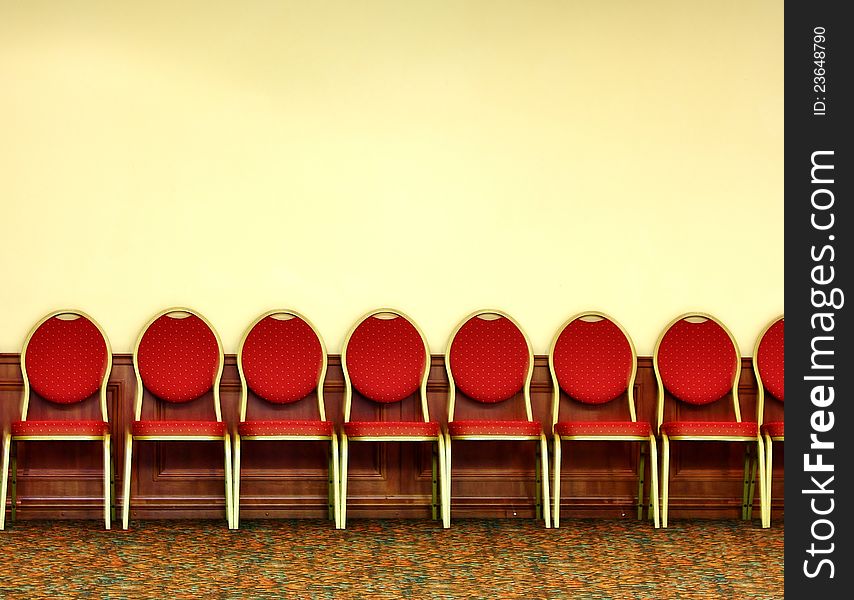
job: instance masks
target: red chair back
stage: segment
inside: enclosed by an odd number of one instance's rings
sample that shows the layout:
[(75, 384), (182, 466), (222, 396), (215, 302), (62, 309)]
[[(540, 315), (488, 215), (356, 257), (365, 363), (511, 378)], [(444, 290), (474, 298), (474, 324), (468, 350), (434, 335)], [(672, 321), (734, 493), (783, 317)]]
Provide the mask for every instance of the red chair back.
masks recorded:
[(759, 375), (763, 386), (772, 396), (781, 402), (784, 402), (784, 319), (780, 318), (769, 327), (762, 336), (757, 347), (756, 362)]
[(632, 346), (624, 331), (613, 321), (605, 317), (597, 317), (594, 321), (582, 315), (569, 322), (560, 333), (555, 343), (552, 355), (553, 369), (560, 388), (572, 398), (586, 404), (604, 404), (624, 394), (634, 374), (636, 363)]
[(88, 398), (97, 392), (104, 383), (110, 361), (110, 350), (105, 336), (99, 326), (82, 313), (71, 311), (50, 314), (36, 326), (24, 346), (21, 358), (24, 375), (33, 391), (46, 400), (59, 404), (73, 404)]
[(526, 382), (530, 365), (530, 347), (524, 334), (512, 320), (500, 314), (485, 312), (471, 316), (457, 331), (450, 345), (450, 370), (455, 384), (464, 395), (481, 403), (497, 403), (512, 397), (523, 388)]
[(354, 388), (364, 397), (379, 403), (391, 403), (400, 401), (412, 395), (421, 387), (426, 371), (427, 353), (422, 335), (412, 322), (401, 314), (391, 311), (383, 311), (366, 316), (350, 334), (342, 351), (348, 376)]
[(219, 340), (209, 324), (198, 315), (186, 309), (173, 309), (155, 318), (144, 331), (139, 341), (135, 358), (139, 375), (146, 389), (162, 400), (175, 403), (185, 403), (200, 397), (212, 389), (222, 366), (222, 353)]
[(301, 317), (289, 312), (280, 312), (267, 316), (256, 322), (245, 338), (240, 353), (240, 365), (248, 386), (256, 395), (270, 402), (281, 404), (292, 403), (305, 397), (317, 388), (324, 358), (324, 352), (319, 337), (313, 328)]

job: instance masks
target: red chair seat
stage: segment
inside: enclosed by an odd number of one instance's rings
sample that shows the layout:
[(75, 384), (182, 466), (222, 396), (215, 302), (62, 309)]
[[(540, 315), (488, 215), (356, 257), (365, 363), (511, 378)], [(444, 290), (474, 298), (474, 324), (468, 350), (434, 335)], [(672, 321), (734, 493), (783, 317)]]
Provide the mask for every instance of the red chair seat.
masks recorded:
[(620, 421), (616, 422), (606, 421), (599, 422), (587, 421), (572, 421), (557, 423), (554, 428), (555, 433), (561, 436), (593, 436), (597, 435), (606, 436), (649, 436), (652, 430), (648, 422), (644, 421), (635, 422), (627, 421)]
[(211, 421), (176, 421), (165, 420), (161, 421), (134, 421), (132, 428), (132, 432), (133, 436), (194, 436), (198, 435), (209, 436), (224, 436), (226, 432), (226, 424), (223, 422)]
[(695, 436), (699, 437), (716, 436), (727, 436), (754, 437), (758, 435), (757, 422), (709, 422), (681, 421), (679, 422), (667, 422), (662, 424), (660, 428), (661, 432), (670, 436)]
[(448, 430), (451, 436), (481, 435), (538, 436), (543, 432), (539, 421), (514, 420), (460, 420), (448, 423)]
[(11, 435), (16, 436), (30, 436), (45, 437), (66, 435), (89, 436), (102, 436), (109, 432), (109, 426), (107, 422), (92, 420), (57, 420), (29, 421), (16, 421), (11, 424)]
[(402, 436), (426, 436), (435, 437), (439, 435), (439, 424), (436, 422), (404, 422), (406, 421), (397, 422), (353, 421), (344, 423), (343, 428), (344, 433), (349, 437)]
[(243, 422), (238, 424), (238, 434), (242, 436), (283, 436), (287, 435), (302, 436), (333, 436), (333, 426), (331, 422), (316, 420), (256, 420)]
[(766, 423), (761, 426), (761, 430), (762, 434), (767, 434), (773, 437), (784, 437), (784, 422), (781, 421), (777, 422), (770, 422)]

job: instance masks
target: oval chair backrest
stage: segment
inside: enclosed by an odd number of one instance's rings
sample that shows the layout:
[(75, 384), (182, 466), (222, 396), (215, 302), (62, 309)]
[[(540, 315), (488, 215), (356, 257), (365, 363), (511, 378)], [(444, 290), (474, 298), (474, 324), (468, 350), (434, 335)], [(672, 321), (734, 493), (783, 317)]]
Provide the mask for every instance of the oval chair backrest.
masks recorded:
[(135, 357), (139, 375), (145, 388), (160, 399), (175, 403), (190, 402), (211, 390), (222, 367), (222, 352), (218, 337), (209, 324), (195, 312), (178, 308), (167, 311), (154, 319), (143, 331), (136, 350)]
[(738, 353), (730, 334), (716, 319), (709, 317), (698, 318), (687, 316), (674, 321), (660, 339), (654, 359), (663, 384), (674, 398), (692, 405), (703, 405), (710, 404), (720, 399), (733, 389), (735, 376), (738, 368)]
[(276, 311), (263, 317), (254, 324), (246, 335), (239, 352), (239, 364), (248, 386), (257, 396), (273, 403), (283, 404), (295, 402), (305, 397), (317, 388), (325, 359), (325, 353), (322, 342), (314, 328), (300, 316), (290, 311)]
[(552, 353), (552, 365), (559, 386), (568, 396), (585, 404), (603, 404), (615, 399), (625, 393), (636, 369), (636, 359), (632, 343), (622, 328), (612, 320), (599, 314), (588, 313), (574, 318), (563, 328), (555, 341)]
[(405, 316), (395, 311), (383, 310), (364, 317), (350, 333), (342, 351), (347, 376), (355, 389), (364, 397), (379, 403), (391, 403), (400, 401), (414, 394), (422, 385), (426, 372), (427, 349), (421, 331)]
[(781, 402), (784, 402), (784, 318), (780, 319), (771, 324), (761, 337), (755, 354), (756, 358), (757, 377), (764, 389)]
[(101, 328), (86, 315), (77, 311), (58, 311), (47, 316), (36, 325), (26, 341), (21, 354), (22, 370), (30, 388), (44, 399), (57, 404), (73, 404), (88, 398), (105, 385), (111, 360), (109, 343)]
[(483, 311), (470, 316), (458, 329), (451, 340), (449, 351), (449, 369), (455, 386), (468, 397), (482, 403), (497, 403), (508, 399), (523, 389), (528, 379), (531, 364), (529, 343), (525, 335), (513, 320), (497, 312)]

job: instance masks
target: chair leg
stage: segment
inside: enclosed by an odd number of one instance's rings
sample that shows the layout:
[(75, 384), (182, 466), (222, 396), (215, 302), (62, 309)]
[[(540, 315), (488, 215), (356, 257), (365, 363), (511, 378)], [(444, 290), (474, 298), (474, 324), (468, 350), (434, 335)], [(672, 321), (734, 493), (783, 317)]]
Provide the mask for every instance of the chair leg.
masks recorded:
[(450, 524), (449, 520), (450, 514), (446, 506), (448, 481), (447, 478), (447, 464), (446, 466), (447, 455), (445, 447), (445, 438), (443, 433), (440, 433), (437, 438), (438, 450), (439, 472), (439, 486), (440, 506), (443, 528), (449, 528)]
[(113, 449), (111, 444), (110, 478), (110, 495), (111, 503), (110, 501), (111, 522), (116, 522), (117, 514), (117, 499), (115, 483), (116, 483), (116, 463), (115, 458), (112, 453)]
[(13, 438), (11, 441), (11, 495), (10, 520), (13, 524), (16, 520), (17, 506), (17, 462), (18, 444)]
[(649, 441), (650, 451), (650, 475), (651, 473), (650, 488), (651, 506), (653, 514), (654, 527), (659, 529), (660, 525), (659, 496), (658, 492), (659, 488), (658, 463), (656, 441), (654, 436), (650, 435)]
[(446, 518), (447, 523), (446, 527), (450, 527), (451, 518), (452, 496), (452, 463), (451, 440), (450, 434), (446, 434), (445, 445), (446, 458), (445, 462), (446, 474), (446, 487), (446, 500), (445, 504)]
[(6, 505), (9, 469), (9, 464), (11, 440), (11, 433), (4, 433), (2, 444), (2, 481), (0, 481), (0, 530), (5, 530), (5, 525)]
[[(765, 471), (765, 445), (762, 440), (762, 434), (756, 437), (756, 460), (759, 472), (759, 501), (760, 513), (766, 513), (763, 515), (760, 514), (760, 527), (769, 527), (767, 516), (768, 512), (767, 508), (768, 504), (768, 498), (767, 475)], [(763, 512), (762, 507), (766, 507)]]
[(668, 528), (668, 511), (669, 475), (670, 443), (667, 434), (662, 434), (662, 454), (661, 485), (661, 528)]
[(771, 489), (773, 461), (772, 442), (771, 436), (766, 434), (765, 439), (765, 450), (766, 454), (765, 469), (766, 473), (765, 480), (766, 486), (765, 503), (763, 519), (763, 527), (770, 527), (771, 513), (772, 489)]
[(645, 464), (646, 453), (645, 452), (645, 446), (640, 443), (638, 467), (638, 482), (637, 505), (637, 516), (638, 520), (643, 520), (644, 498), (644, 486)]
[(104, 513), (105, 529), (109, 530), (111, 527), (111, 462), (110, 443), (110, 434), (105, 434), (103, 442), (103, 465), (104, 471), (103, 475), (104, 491)]
[(438, 497), (439, 495), (438, 475), (437, 471), (438, 465), (439, 444), (438, 437), (436, 442), (431, 444), (431, 516), (432, 520), (437, 520), (439, 517), (440, 502)]
[(133, 439), (132, 435), (129, 431), (126, 435), (125, 445), (124, 468), (124, 473), (122, 485), (123, 489), (122, 523), (123, 529), (127, 530), (129, 525), (130, 500), (131, 496), (131, 477), (132, 451)]
[(228, 529), (235, 529), (233, 506), (233, 489), (232, 468), (233, 464), (232, 460), (231, 441), (230, 433), (226, 433), (224, 437), (224, 443), (225, 491), (225, 513)]
[(239, 529), (239, 523), (240, 490), (241, 456), (241, 438), (239, 434), (235, 434), (234, 443), (234, 463), (233, 478), (234, 478), (232, 506), (233, 514), (233, 529)]
[(753, 465), (752, 444), (746, 444), (745, 450), (743, 472), (743, 485), (742, 508), (742, 520), (750, 520), (751, 508), (753, 481), (751, 470)]
[(336, 529), (342, 529), (341, 508), (340, 483), (341, 474), (339, 458), (339, 449), (337, 436), (333, 433), (331, 440), (332, 468), (332, 472), (334, 524)]
[(549, 504), (550, 496), (549, 484), (548, 445), (547, 438), (542, 432), (540, 435), (540, 444), (542, 471), (543, 472), (542, 483), (543, 512), (545, 519), (545, 528), (551, 528), (551, 517)]
[(541, 455), (535, 452), (535, 519), (538, 520), (544, 517), (542, 507), (543, 509), (541, 488), (542, 480), (542, 473), (541, 468), (542, 462)]
[(554, 463), (553, 467), (554, 471), (553, 490), (554, 495), (552, 525), (555, 528), (559, 528), (560, 512), (561, 486), (561, 439), (559, 435), (554, 435), (553, 443)]
[(348, 436), (342, 432), (341, 437), (341, 463), (340, 486), (340, 517), (341, 529), (346, 529), (347, 493), (348, 461)]

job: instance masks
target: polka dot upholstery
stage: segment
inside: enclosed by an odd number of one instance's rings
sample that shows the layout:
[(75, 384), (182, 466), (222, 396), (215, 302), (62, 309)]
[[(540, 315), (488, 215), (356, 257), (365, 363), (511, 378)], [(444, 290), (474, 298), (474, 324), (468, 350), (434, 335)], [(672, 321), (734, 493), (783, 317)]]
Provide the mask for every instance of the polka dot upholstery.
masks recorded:
[(241, 353), (242, 368), (249, 387), (257, 395), (271, 402), (280, 403), (290, 403), (305, 397), (317, 387), (323, 356), (321, 344), (316, 334), (306, 322), (298, 317), (283, 320), (268, 316), (255, 324), (245, 340)]
[(780, 421), (770, 422), (766, 423), (761, 426), (761, 431), (763, 435), (766, 434), (770, 435), (773, 438), (780, 437), (784, 437), (784, 422)]
[(55, 316), (42, 323), (30, 338), (25, 350), (25, 360), (26, 376), (32, 389), (41, 397), (55, 403), (69, 404), (81, 401), (91, 396), (100, 388), (107, 367), (108, 353), (106, 341), (96, 325), (83, 316), (72, 320), (62, 319)]
[(420, 386), (425, 367), (426, 356), (424, 343), (418, 330), (403, 316), (387, 319), (371, 316), (362, 321), (351, 335), (346, 347), (346, 364), (349, 378), (354, 388), (363, 396), (374, 401), (386, 403), (396, 402), (413, 395)]
[(756, 437), (758, 433), (757, 422), (712, 422), (680, 421), (662, 423), (661, 428), (661, 432), (671, 436), (695, 436), (699, 437), (712, 436), (729, 436)]
[(202, 435), (223, 437), (226, 432), (226, 423), (214, 421), (183, 421), (164, 420), (160, 421), (134, 421), (132, 427), (132, 436), (185, 436)]
[(194, 314), (180, 319), (166, 314), (156, 319), (146, 330), (139, 345), (137, 357), (141, 377), (146, 388), (159, 398), (172, 402), (186, 402), (198, 398), (212, 388), (220, 359), (219, 349), (215, 335), (206, 322)]
[(767, 391), (780, 401), (784, 401), (784, 320), (780, 319), (767, 330), (759, 344), (757, 355), (757, 364), (762, 383)]
[(88, 436), (103, 436), (109, 432), (109, 426), (108, 422), (89, 420), (37, 420), (35, 421), (16, 421), (11, 424), (11, 435), (16, 436), (49, 437), (63, 435)]
[(448, 431), (451, 436), (481, 435), (510, 436), (539, 436), (542, 432), (540, 421), (512, 420), (485, 420), (461, 420), (448, 423)]
[(623, 331), (614, 323), (607, 319), (588, 321), (579, 318), (572, 321), (562, 331), (555, 344), (553, 356), (554, 371), (560, 387), (571, 397), (584, 403), (599, 404), (607, 402), (621, 395), (626, 391), (632, 368), (632, 352), (631, 347)]
[(425, 422), (421, 421), (407, 422), (403, 421), (393, 422), (352, 421), (343, 424), (343, 431), (349, 437), (363, 437), (370, 436), (374, 437), (391, 436), (414, 436), (437, 437), (439, 433), (439, 424), (435, 422)]
[(700, 322), (691, 322), (684, 319), (674, 323), (665, 334), (658, 348), (657, 363), (664, 387), (676, 398), (691, 404), (699, 405), (708, 404), (721, 398), (732, 389), (737, 363), (737, 354), (732, 341), (725, 330), (716, 321), (710, 319)]
[(243, 436), (333, 436), (333, 426), (331, 422), (316, 420), (258, 420), (238, 423), (238, 435)]
[(570, 421), (557, 423), (554, 428), (555, 433), (561, 436), (577, 436), (581, 435), (590, 436), (649, 436), (652, 432), (651, 426), (646, 422), (616, 421), (612, 422), (608, 421)]
[(529, 365), (529, 350), (524, 335), (512, 321), (504, 317), (492, 320), (483, 319), (476, 316), (470, 319), (458, 330), (451, 344), (450, 355), (450, 365), (455, 385), (467, 396), (482, 403), (496, 403), (510, 398), (522, 388), (525, 382)]

